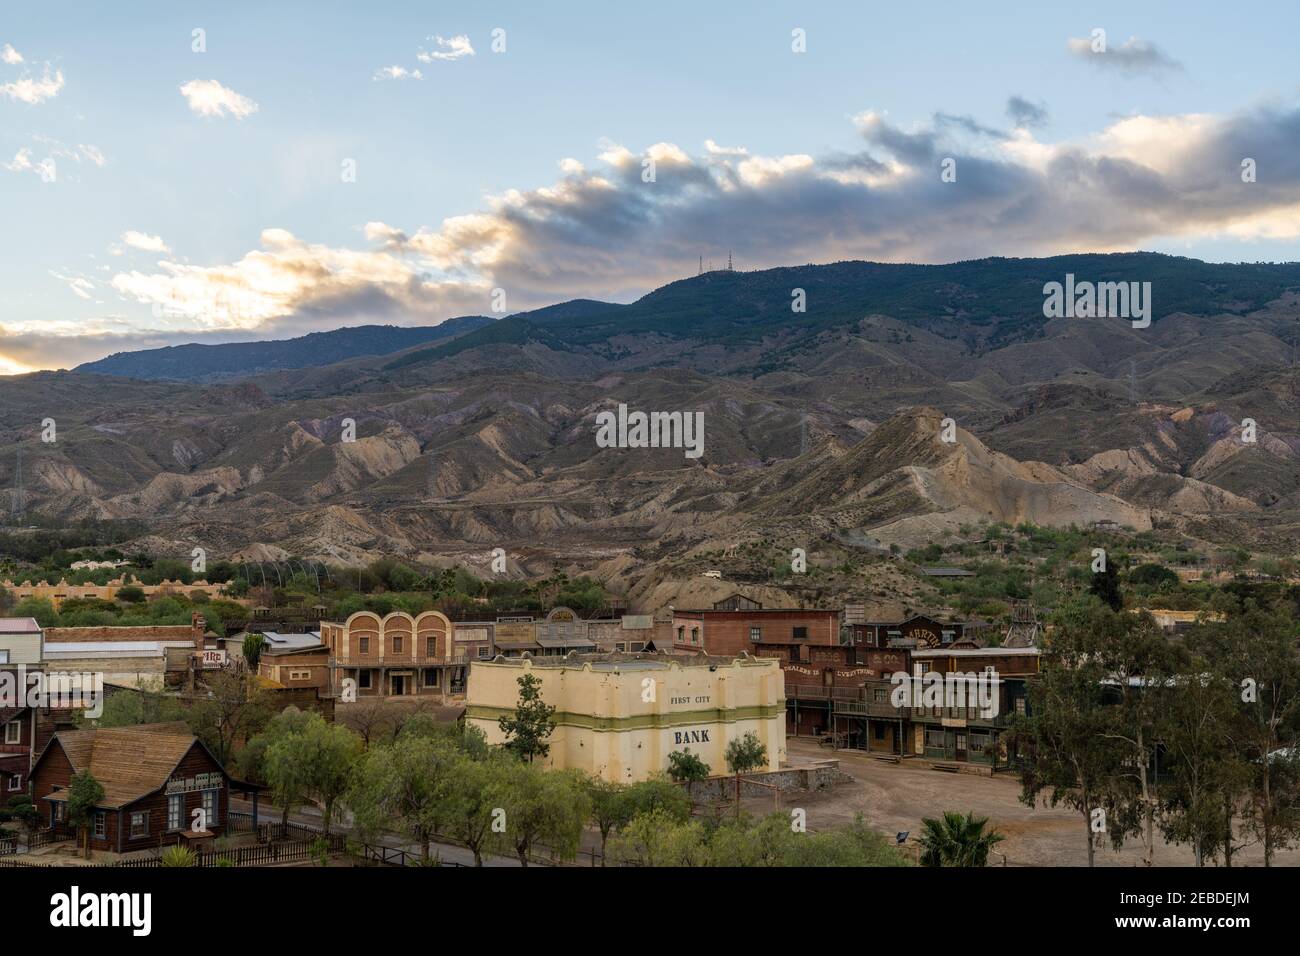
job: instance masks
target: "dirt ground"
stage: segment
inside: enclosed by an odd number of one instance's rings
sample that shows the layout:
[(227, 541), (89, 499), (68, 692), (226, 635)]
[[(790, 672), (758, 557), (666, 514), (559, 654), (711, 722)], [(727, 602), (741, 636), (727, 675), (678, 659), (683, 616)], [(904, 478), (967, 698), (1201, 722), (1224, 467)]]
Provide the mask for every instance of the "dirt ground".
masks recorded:
[[(1087, 866), (1087, 855), (1083, 818), (1071, 809), (1043, 807), (1030, 808), (1019, 802), (1020, 786), (1015, 776), (941, 772), (917, 761), (894, 764), (849, 751), (833, 751), (820, 747), (815, 739), (789, 737), (786, 744), (791, 761), (835, 758), (854, 781), (837, 785), (829, 791), (782, 795), (782, 809), (805, 808), (810, 831), (850, 823), (859, 812), (868, 826), (884, 833), (911, 832), (910, 843), (919, 835), (922, 817), (934, 817), (949, 809), (984, 816), (1007, 838), (997, 846), (989, 863), (1010, 865), (1053, 866)], [(1096, 851), (1097, 866), (1133, 866), (1142, 864), (1141, 842), (1131, 842), (1116, 853), (1108, 843)], [(1156, 866), (1192, 866), (1194, 861), (1190, 847), (1162, 843), (1157, 831)], [(1250, 846), (1234, 855), (1234, 865), (1262, 866), (1263, 852), (1261, 846)], [(1275, 866), (1300, 866), (1300, 850), (1280, 850), (1275, 855)], [(770, 812), (772, 802), (755, 800), (749, 809), (754, 813)]]

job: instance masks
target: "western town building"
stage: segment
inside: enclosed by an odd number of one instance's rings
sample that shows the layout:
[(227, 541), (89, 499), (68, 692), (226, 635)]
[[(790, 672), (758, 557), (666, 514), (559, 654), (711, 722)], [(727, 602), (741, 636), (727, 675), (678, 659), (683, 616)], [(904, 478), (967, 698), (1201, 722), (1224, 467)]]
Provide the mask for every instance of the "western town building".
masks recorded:
[(768, 770), (778, 770), (785, 757), (783, 674), (777, 661), (745, 657), (727, 658), (707, 657), (677, 658), (660, 655), (570, 655), (564, 658), (504, 658), (472, 663), (465, 721), (482, 729), (491, 744), (505, 741), (498, 719), (515, 711), (520, 691), (519, 678), (528, 673), (541, 680), (540, 698), (556, 708), (547, 765), (558, 768), (574, 768), (613, 782), (636, 782), (666, 769), (671, 752), (690, 749), (717, 773), (726, 773), (724, 754), (727, 742), (753, 731), (768, 752)]
[[(256, 787), (232, 780), (209, 750), (181, 722), (118, 728), (62, 731), (53, 736), (36, 761), (31, 774), (33, 801), (43, 809), (47, 825), (58, 834), (71, 833), (67, 812), (68, 789), (75, 774), (88, 771), (101, 785), (105, 794), (95, 808), (89, 840), (92, 849), (125, 852), (175, 843), (205, 841), (224, 832), (231, 788), (251, 791), (256, 799)], [(206, 831), (195, 830), (195, 823), (206, 822)], [(193, 812), (202, 809), (202, 821)]]
[(768, 641), (801, 647), (820, 646), (836, 646), (840, 644), (840, 611), (828, 609), (768, 609), (741, 594), (735, 594), (705, 610), (673, 610), (673, 651), (679, 653), (703, 652), (714, 656), (756, 652), (757, 648)]
[(414, 617), (401, 611), (382, 616), (374, 612), (362, 611), (352, 614), (345, 622), (321, 622), (321, 640), (327, 651), (331, 693), (346, 700), (353, 694), (358, 697), (398, 697), (459, 694), (464, 692), (467, 662), (456, 658), (451, 645), (454, 627), (447, 617), (439, 611), (426, 611)]

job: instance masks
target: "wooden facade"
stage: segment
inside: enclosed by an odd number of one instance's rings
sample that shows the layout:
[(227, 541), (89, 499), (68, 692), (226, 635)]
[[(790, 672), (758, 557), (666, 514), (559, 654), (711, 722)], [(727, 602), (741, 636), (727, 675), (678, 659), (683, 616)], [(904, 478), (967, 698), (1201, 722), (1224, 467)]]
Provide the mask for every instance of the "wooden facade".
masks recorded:
[[(232, 781), (209, 750), (180, 723), (59, 732), (38, 758), (31, 774), (33, 800), (46, 816), (46, 824), (55, 832), (73, 834), (67, 815), (67, 790), (77, 772), (89, 772), (105, 790), (94, 815), (89, 842), (93, 850), (125, 852), (214, 837), (224, 833)], [(195, 831), (199, 808), (207, 818), (205, 832)]]

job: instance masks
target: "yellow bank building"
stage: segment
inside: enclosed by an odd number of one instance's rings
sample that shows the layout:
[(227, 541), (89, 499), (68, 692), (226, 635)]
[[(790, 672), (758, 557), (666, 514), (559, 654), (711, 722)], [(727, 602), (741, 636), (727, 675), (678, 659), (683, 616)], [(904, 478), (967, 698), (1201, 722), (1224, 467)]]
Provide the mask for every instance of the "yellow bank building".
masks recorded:
[(786, 758), (784, 676), (777, 660), (752, 658), (672, 658), (656, 655), (572, 655), (561, 658), (499, 658), (470, 664), (465, 720), (483, 731), (492, 745), (506, 740), (497, 720), (514, 712), (519, 696), (519, 678), (528, 673), (539, 679), (541, 700), (555, 708), (547, 767), (577, 769), (612, 782), (633, 783), (667, 769), (670, 752), (688, 749), (709, 765), (713, 774), (727, 774), (724, 752), (728, 742), (752, 731), (767, 750), (769, 771), (778, 770)]

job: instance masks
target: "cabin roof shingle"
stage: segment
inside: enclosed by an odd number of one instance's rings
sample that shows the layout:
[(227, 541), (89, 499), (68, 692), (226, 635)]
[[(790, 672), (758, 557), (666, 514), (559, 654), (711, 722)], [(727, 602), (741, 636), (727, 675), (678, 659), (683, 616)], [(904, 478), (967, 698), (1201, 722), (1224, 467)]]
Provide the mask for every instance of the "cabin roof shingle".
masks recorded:
[(198, 741), (183, 721), (116, 728), (101, 728), (58, 732), (52, 739), (36, 763), (44, 759), (55, 742), (59, 744), (76, 772), (89, 771), (104, 789), (104, 798), (97, 805), (107, 808), (122, 807), (163, 788), (176, 767)]

